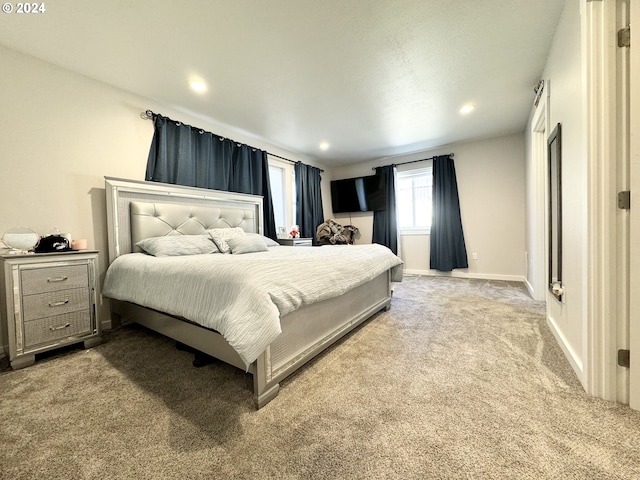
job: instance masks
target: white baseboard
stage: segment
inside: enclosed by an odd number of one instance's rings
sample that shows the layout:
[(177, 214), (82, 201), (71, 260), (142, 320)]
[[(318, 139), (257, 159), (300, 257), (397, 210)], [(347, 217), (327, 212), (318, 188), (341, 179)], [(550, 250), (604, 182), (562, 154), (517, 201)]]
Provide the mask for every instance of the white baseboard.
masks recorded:
[(458, 271), (450, 272), (441, 272), (433, 270), (426, 270), (404, 269), (404, 275), (434, 276), (438, 276), (458, 278), (466, 278), (490, 280), (496, 280), (520, 282), (525, 282), (526, 280), (524, 276), (480, 273), (456, 272)]
[(530, 283), (526, 277), (525, 276), (524, 281), (525, 285), (531, 297), (535, 299), (535, 295), (533, 287)]
[(584, 372), (582, 360), (578, 357), (567, 341), (564, 335), (558, 327), (554, 320), (551, 317), (547, 316), (547, 324), (570, 364), (582, 385), (586, 388), (585, 385)]

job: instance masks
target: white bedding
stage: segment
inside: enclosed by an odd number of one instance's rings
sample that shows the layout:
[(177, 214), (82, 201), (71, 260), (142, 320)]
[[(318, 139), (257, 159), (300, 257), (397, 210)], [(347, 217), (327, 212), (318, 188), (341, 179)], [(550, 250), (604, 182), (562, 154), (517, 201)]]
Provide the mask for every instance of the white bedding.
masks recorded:
[(280, 317), (305, 305), (335, 297), (369, 281), (389, 269), (400, 270), (402, 261), (385, 246), (373, 244), (355, 246), (343, 245), (315, 247), (273, 247), (268, 251), (241, 255), (225, 254), (206, 254), (172, 257), (155, 257), (141, 253), (126, 254), (116, 258), (107, 271), (103, 292), (105, 296), (155, 309), (169, 314), (183, 317), (219, 332), (238, 353), (248, 367), (280, 333)]

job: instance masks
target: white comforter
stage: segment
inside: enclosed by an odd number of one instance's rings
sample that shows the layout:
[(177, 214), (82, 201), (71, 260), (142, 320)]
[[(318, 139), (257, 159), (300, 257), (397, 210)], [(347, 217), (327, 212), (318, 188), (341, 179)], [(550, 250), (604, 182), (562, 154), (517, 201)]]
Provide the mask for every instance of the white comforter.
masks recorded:
[(338, 296), (374, 278), (388, 269), (399, 269), (403, 262), (385, 246), (372, 244), (352, 246), (292, 247), (279, 246), (270, 248), (268, 252), (260, 252), (241, 255), (223, 254), (211, 254), (171, 257), (155, 257), (141, 253), (126, 254), (117, 258), (107, 270), (103, 292), (105, 296), (134, 303), (185, 318), (220, 332), (249, 366), (280, 333), (280, 317), (305, 305)]

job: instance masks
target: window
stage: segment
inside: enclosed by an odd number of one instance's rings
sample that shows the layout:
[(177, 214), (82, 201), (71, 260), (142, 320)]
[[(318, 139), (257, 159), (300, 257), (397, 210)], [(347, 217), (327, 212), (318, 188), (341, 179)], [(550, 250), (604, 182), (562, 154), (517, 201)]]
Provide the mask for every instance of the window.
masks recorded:
[(432, 217), (432, 167), (410, 170), (397, 173), (397, 211), (398, 225), (399, 229), (402, 234), (425, 234), (430, 232)]
[(276, 227), (276, 231), (283, 227), (288, 232), (289, 227), (295, 223), (296, 206), (295, 185), (295, 178), (293, 165), (269, 158), (269, 172), (270, 184)]
[(270, 165), (269, 170), (270, 187), (271, 191), (276, 227), (283, 226), (286, 224), (286, 214), (285, 203), (286, 205), (285, 178), (284, 169), (279, 167)]

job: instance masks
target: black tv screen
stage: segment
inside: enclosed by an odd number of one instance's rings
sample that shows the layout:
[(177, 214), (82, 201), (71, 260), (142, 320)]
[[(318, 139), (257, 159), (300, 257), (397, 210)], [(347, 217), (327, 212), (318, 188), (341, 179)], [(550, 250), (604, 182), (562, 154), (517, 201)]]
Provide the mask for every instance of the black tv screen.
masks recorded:
[(386, 175), (372, 175), (331, 181), (331, 187), (332, 207), (334, 213), (342, 213), (364, 211), (385, 210), (387, 198), (386, 191)]

